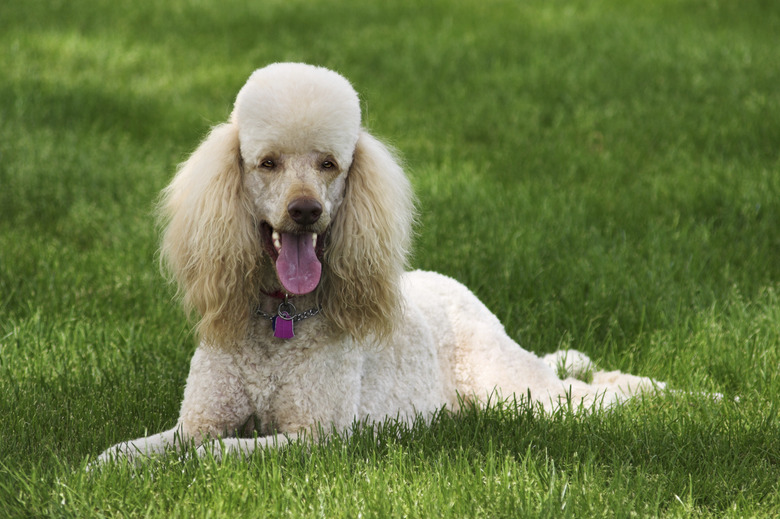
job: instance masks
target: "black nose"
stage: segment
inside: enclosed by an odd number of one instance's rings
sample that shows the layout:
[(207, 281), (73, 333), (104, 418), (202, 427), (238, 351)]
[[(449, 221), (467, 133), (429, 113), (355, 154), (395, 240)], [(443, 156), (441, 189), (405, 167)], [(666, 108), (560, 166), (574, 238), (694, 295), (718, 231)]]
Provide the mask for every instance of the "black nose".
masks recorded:
[(301, 225), (310, 225), (318, 221), (322, 213), (322, 206), (320, 202), (312, 198), (298, 198), (289, 203), (287, 207), (288, 213), (292, 220)]

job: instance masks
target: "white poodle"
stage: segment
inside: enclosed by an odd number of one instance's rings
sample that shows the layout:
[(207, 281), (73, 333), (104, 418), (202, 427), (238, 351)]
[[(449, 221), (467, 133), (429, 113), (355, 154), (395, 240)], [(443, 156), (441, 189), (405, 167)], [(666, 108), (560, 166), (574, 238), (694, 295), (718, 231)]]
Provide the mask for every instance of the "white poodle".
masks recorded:
[[(500, 322), (466, 287), (443, 275), (423, 271), (405, 272), (414, 210), (410, 185), (392, 152), (362, 128), (359, 98), (347, 80), (331, 70), (302, 64), (277, 63), (255, 71), (238, 94), (230, 121), (215, 127), (163, 192), (162, 209), (167, 226), (162, 243), (162, 255), (179, 286), (184, 305), (199, 317), (197, 328), (201, 342), (193, 357), (177, 426), (168, 431), (116, 445), (102, 453), (100, 460), (154, 454), (185, 443), (248, 453), (258, 446), (279, 445), (303, 432), (316, 436), (318, 430), (345, 430), (357, 419), (409, 418), (443, 408), (457, 409), (461, 399), (483, 402), (493, 393), (531, 399), (550, 410), (570, 398), (575, 404), (610, 405), (640, 391), (660, 387), (652, 380), (621, 373), (596, 371), (584, 355), (572, 350), (540, 358), (524, 350), (506, 334)], [(592, 372), (591, 384), (572, 377), (561, 380), (557, 373), (577, 374)]]

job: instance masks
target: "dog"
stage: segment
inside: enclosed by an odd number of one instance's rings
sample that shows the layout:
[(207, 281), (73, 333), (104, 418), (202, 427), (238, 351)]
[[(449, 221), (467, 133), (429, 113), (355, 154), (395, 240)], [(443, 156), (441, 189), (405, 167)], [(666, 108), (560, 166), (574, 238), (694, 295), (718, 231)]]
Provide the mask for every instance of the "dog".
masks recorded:
[(238, 94), (229, 120), (215, 127), (179, 170), (160, 198), (164, 229), (160, 254), (178, 288), (184, 307), (196, 316), (199, 345), (193, 356), (177, 426), (168, 431), (115, 445), (100, 455), (100, 462), (123, 457), (138, 459), (188, 444), (222, 454), (233, 452), (248, 454), (258, 447), (279, 446), (302, 435), (318, 436), (322, 430), (346, 431), (356, 420), (413, 419), (445, 408), (456, 411), (467, 402), (483, 404), (492, 396), (528, 398), (547, 412), (572, 401), (584, 407), (608, 407), (639, 393), (664, 387), (650, 378), (596, 370), (586, 355), (570, 349), (540, 358), (522, 348), (508, 336), (499, 320), (461, 283), (434, 272), (406, 271), (415, 211), (411, 186), (394, 152), (362, 127), (359, 97), (347, 79), (332, 70), (305, 64), (277, 63), (254, 71)]

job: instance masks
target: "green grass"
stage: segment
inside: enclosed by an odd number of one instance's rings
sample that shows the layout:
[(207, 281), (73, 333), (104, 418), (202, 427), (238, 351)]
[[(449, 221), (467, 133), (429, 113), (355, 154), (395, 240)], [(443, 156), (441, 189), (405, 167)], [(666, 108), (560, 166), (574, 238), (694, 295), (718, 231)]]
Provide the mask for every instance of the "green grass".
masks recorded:
[[(430, 2), (284, 1), (25, 1), (0, 4), (0, 516), (331, 517), (592, 517), (596, 516), (771, 517), (780, 514), (780, 49), (780, 6), (771, 1), (641, 0), (435, 0)], [(289, 448), (243, 460), (166, 459), (138, 468), (119, 466), (86, 473), (86, 462), (117, 441), (168, 428), (175, 422), (195, 339), (157, 268), (157, 231), (152, 213), (157, 194), (211, 125), (227, 118), (235, 95), (253, 69), (281, 60), (307, 61), (336, 69), (351, 79), (361, 94), (367, 126), (401, 150), (417, 191), (421, 214), (413, 264), (449, 274), (473, 288), (525, 347), (540, 354), (571, 346), (589, 353), (602, 367), (653, 376), (676, 389), (724, 393), (723, 401), (684, 395), (639, 401), (605, 415), (540, 417), (521, 405), (497, 405), (406, 427), (390, 422), (375, 438), (359, 426), (350, 440)]]

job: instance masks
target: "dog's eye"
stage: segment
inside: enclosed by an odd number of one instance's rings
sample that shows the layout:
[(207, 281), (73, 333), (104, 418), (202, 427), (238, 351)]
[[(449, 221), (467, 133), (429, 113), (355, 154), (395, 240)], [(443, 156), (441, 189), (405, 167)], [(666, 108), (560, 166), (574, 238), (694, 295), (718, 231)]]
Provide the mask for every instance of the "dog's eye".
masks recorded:
[(321, 167), (324, 169), (333, 169), (336, 167), (334, 162), (327, 160), (323, 162), (322, 161)]
[(273, 169), (276, 165), (274, 161), (270, 159), (265, 159), (267, 160), (264, 160), (259, 164), (260, 168), (267, 169)]

